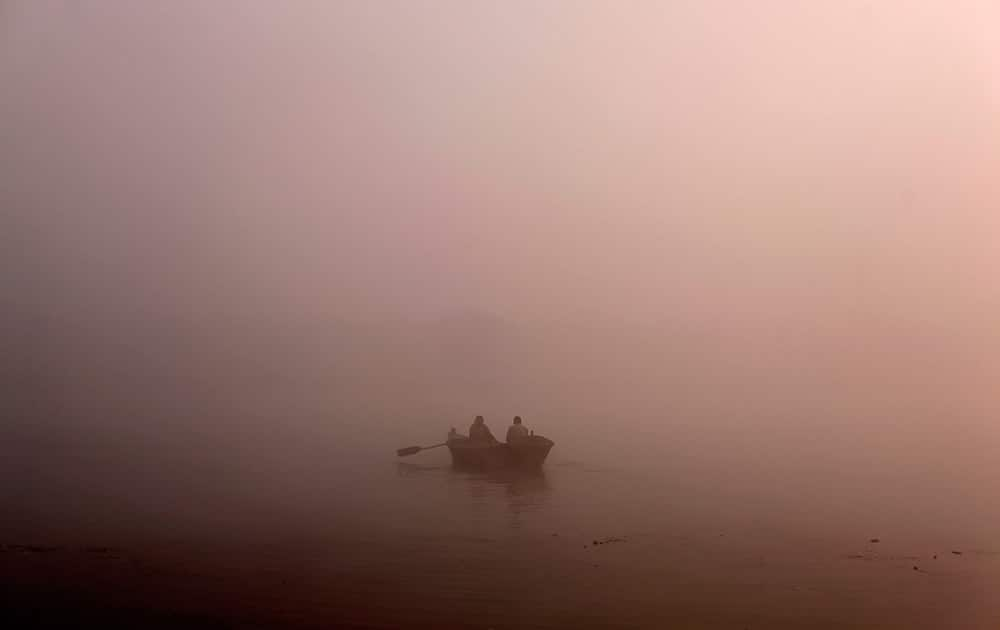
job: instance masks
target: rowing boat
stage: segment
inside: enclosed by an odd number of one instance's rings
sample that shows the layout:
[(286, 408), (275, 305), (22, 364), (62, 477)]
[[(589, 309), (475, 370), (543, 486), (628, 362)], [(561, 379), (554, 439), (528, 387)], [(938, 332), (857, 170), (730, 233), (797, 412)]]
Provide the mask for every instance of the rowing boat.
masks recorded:
[(512, 443), (472, 441), (466, 437), (454, 435), (446, 442), (455, 467), (470, 468), (503, 468), (507, 467), (530, 468), (541, 467), (549, 452), (554, 445), (553, 441), (538, 435), (534, 435), (516, 440)]

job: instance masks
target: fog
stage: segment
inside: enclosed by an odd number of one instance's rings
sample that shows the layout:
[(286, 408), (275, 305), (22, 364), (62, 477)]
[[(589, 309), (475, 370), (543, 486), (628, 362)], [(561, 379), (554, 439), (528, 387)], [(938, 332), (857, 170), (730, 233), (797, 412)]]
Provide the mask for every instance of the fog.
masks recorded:
[[(636, 467), (667, 478), (690, 473), (721, 492), (764, 487), (776, 507), (794, 513), (821, 487), (845, 519), (890, 500), (967, 531), (985, 533), (996, 513), (1000, 351), (998, 261), (1000, 209), (1000, 12), (993, 2), (703, 2), (614, 3), (106, 2), (13, 1), (0, 4), (0, 208), (4, 406), (5, 492), (29, 527), (55, 508), (38, 497), (99, 484), (99, 505), (152, 505), (167, 496), (180, 519), (183, 493), (204, 483), (266, 502), (293, 502), (304, 477), (327, 474), (302, 462), (388, 461), (398, 446), (434, 443), (482, 413), (499, 436), (514, 413), (558, 444), (552, 456)], [(343, 499), (366, 491), (364, 478), (343, 472)]]

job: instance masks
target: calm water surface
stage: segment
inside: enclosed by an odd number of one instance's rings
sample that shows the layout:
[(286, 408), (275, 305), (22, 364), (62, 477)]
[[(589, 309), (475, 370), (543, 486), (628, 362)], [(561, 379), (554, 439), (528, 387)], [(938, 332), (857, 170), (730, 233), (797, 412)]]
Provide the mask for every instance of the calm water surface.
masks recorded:
[[(551, 628), (579, 627), (784, 628), (1000, 628), (1000, 541), (991, 538), (990, 507), (980, 503), (961, 511), (962, 494), (916, 505), (891, 487), (852, 494), (823, 474), (788, 476), (781, 467), (735, 461), (723, 472), (718, 462), (588, 457), (574, 458), (557, 446), (542, 472), (476, 472), (454, 471), (443, 448), (398, 460), (374, 441), (336, 451), (321, 443), (285, 459), (274, 450), (250, 452), (226, 465), (212, 456), (134, 466), (132, 484), (111, 483), (132, 455), (75, 456), (86, 481), (68, 464), (48, 480), (48, 498), (32, 501), (23, 523), (48, 523), (18, 532), (58, 545), (101, 543), (121, 547), (131, 564), (108, 577), (108, 564), (93, 568), (102, 592), (127, 593), (141, 605), (159, 605), (237, 620), (240, 624), (384, 627)], [(956, 520), (941, 517), (954, 507)]]

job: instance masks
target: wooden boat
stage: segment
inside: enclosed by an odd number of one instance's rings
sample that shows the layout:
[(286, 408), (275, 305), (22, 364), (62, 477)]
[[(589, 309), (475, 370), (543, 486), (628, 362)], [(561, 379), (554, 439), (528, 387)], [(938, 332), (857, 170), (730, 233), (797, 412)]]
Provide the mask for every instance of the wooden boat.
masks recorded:
[(453, 435), (446, 443), (451, 454), (454, 467), (466, 468), (503, 468), (507, 467), (528, 468), (536, 468), (541, 467), (550, 450), (554, 446), (554, 442), (542, 436), (534, 435), (520, 439), (511, 444), (500, 442), (474, 442), (463, 436)]

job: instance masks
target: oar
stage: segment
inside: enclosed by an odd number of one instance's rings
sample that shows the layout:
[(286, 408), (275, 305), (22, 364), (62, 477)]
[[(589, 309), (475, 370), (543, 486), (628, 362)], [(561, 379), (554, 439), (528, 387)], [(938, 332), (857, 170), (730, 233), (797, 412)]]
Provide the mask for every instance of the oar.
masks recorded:
[(425, 447), (417, 446), (413, 446), (400, 449), (397, 450), (397, 456), (403, 457), (415, 454), (423, 450), (427, 450), (444, 446), (448, 443), (446, 442), (430, 446)]

